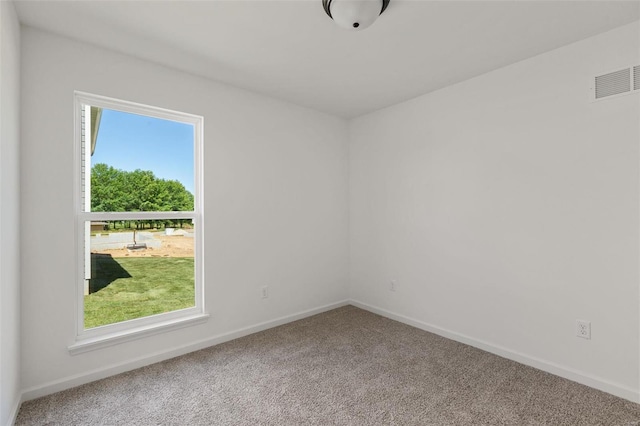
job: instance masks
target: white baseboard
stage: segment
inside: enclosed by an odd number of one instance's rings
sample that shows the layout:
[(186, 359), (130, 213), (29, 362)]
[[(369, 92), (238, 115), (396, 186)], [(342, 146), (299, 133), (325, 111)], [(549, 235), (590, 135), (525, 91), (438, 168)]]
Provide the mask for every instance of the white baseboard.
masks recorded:
[(104, 367), (43, 384), (38, 386), (23, 390), (22, 395), (22, 401), (27, 401), (98, 380), (182, 355), (216, 345), (261, 331), (288, 323), (344, 306), (348, 305), (349, 301), (345, 300), (267, 321), (191, 343), (150, 354), (128, 361)]
[(9, 416), (7, 426), (12, 426), (14, 425), (18, 415), (19, 409), (23, 400), (22, 397), (17, 398), (17, 399)]
[(638, 403), (640, 402), (640, 395), (639, 391), (577, 370), (515, 351), (433, 325), (355, 300), (350, 300), (351, 305), (403, 323), (480, 349), (494, 354), (538, 369), (564, 378), (611, 394)]
[(17, 401), (7, 426), (12, 425), (15, 421), (21, 402), (33, 399), (78, 386), (138, 368), (232, 340), (271, 328), (344, 306), (349, 304), (377, 314), (403, 323), (480, 349), (494, 354), (609, 393), (636, 403), (640, 402), (640, 395), (638, 391), (595, 376), (515, 351), (433, 325), (355, 300), (345, 300), (261, 323), (177, 347), (150, 354), (142, 357), (50, 382), (24, 390), (21, 399)]

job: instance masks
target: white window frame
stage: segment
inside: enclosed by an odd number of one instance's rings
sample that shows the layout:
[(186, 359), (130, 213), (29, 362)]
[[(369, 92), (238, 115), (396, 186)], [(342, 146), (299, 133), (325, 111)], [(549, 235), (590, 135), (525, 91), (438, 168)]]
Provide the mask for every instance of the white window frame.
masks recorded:
[[(74, 186), (74, 203), (76, 227), (76, 318), (75, 341), (68, 348), (71, 354), (80, 353), (206, 321), (209, 315), (205, 311), (204, 301), (203, 232), (203, 155), (203, 117), (191, 114), (75, 91), (74, 96), (74, 163), (75, 167)], [(82, 110), (85, 105), (185, 123), (192, 124), (194, 128), (194, 210), (190, 212), (90, 212), (83, 204), (82, 168), (83, 164), (82, 119)], [(84, 316), (85, 272), (86, 256), (85, 241), (88, 224), (92, 221), (149, 220), (154, 219), (192, 219), (195, 225), (194, 233), (195, 307), (188, 308), (120, 322), (88, 329), (84, 329)], [(90, 167), (87, 167), (85, 178), (90, 179)]]

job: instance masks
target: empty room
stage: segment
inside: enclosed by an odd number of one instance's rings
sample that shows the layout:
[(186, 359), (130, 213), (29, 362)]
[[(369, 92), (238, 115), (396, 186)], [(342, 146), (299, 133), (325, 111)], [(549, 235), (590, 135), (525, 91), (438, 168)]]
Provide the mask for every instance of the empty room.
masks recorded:
[(2, 0), (0, 10), (0, 425), (640, 425), (640, 1), (410, 1), (406, 0), (62, 1)]

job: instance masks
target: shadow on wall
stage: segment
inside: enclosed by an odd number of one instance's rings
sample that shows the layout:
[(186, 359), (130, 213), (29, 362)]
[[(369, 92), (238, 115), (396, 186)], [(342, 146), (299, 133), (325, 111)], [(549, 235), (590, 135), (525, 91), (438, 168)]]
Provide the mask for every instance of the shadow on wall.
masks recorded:
[(132, 276), (109, 254), (91, 253), (91, 264), (92, 268), (91, 275), (91, 279), (89, 285), (89, 294), (94, 293), (106, 287), (114, 281), (121, 278), (131, 278)]

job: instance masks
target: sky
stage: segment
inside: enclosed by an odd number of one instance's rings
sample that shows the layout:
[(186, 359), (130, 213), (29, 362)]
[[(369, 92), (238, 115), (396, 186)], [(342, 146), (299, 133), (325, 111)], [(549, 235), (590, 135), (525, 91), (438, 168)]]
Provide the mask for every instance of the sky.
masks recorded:
[(92, 165), (104, 163), (118, 169), (129, 171), (139, 169), (152, 171), (156, 177), (168, 180), (176, 180), (182, 183), (189, 192), (194, 193), (194, 125), (112, 110), (103, 109), (95, 150), (91, 159)]

